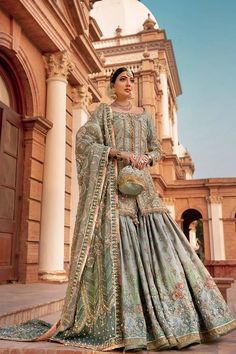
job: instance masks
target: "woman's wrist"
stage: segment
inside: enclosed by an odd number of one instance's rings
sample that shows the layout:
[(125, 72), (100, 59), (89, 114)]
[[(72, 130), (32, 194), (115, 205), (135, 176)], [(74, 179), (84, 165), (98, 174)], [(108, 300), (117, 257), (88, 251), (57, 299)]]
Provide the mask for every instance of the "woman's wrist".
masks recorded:
[(151, 165), (153, 163), (153, 159), (151, 155), (149, 154), (145, 154), (145, 155), (147, 158), (147, 164)]
[(109, 154), (109, 156), (117, 159), (122, 159), (122, 152), (120, 150), (113, 148), (111, 148)]

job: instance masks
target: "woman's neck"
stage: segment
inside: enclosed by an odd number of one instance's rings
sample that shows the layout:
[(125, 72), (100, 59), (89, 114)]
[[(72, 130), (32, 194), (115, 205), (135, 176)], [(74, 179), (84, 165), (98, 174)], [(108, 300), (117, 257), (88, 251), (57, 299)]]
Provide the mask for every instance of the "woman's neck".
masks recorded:
[(126, 107), (124, 106), (129, 106), (130, 104), (130, 103), (129, 99), (125, 98), (126, 99), (118, 98), (113, 102), (116, 103), (121, 106), (122, 106)]
[(132, 109), (132, 105), (130, 101), (128, 100), (116, 100), (110, 105), (114, 108), (122, 111), (127, 111), (127, 112), (131, 110)]

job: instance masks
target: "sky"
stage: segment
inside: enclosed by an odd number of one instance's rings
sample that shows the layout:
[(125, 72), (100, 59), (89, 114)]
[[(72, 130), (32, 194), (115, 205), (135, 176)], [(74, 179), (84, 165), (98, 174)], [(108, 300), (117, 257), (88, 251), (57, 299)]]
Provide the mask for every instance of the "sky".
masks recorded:
[(179, 140), (185, 147), (190, 154), (195, 165), (194, 178), (236, 177), (236, 63), (236, 0), (141, 0), (148, 7), (155, 17), (160, 28), (166, 30), (167, 38), (172, 41), (183, 94), (177, 98), (178, 108), (178, 124)]

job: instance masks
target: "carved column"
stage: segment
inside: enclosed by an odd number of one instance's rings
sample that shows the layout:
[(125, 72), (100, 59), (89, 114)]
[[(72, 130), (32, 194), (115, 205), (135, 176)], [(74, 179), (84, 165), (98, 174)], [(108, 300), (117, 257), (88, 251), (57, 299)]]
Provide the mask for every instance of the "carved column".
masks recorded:
[(162, 130), (161, 137), (164, 138), (168, 138), (170, 137), (169, 120), (169, 113), (168, 104), (169, 106), (168, 99), (168, 91), (167, 72), (167, 68), (165, 64), (164, 63), (159, 66), (160, 78), (161, 89), (162, 93), (161, 102), (162, 122)]
[(145, 108), (152, 114), (153, 118), (154, 120), (155, 118), (155, 107), (154, 103), (155, 99), (154, 84), (154, 78), (152, 74), (151, 74), (154, 70), (154, 62), (146, 56), (144, 51), (144, 58), (142, 61), (142, 70), (140, 73), (141, 80), (142, 84), (142, 100), (141, 105)]
[(209, 230), (210, 242), (211, 260), (225, 260), (225, 253), (224, 234), (222, 216), (222, 197), (215, 195), (217, 196), (211, 196), (207, 197), (208, 205), (208, 210)]
[(47, 83), (47, 95), (46, 118), (54, 124), (47, 137), (45, 157), (43, 192), (42, 215), (40, 249), (40, 268), (41, 279), (53, 281), (65, 281), (67, 278), (64, 269), (64, 217), (65, 183), (65, 173), (66, 119), (66, 99), (67, 77), (73, 67), (67, 52), (60, 52), (45, 56), (46, 67), (48, 76)]
[(178, 134), (177, 117), (177, 111), (175, 105), (173, 108), (173, 143), (174, 141), (173, 150), (176, 155), (178, 155), (179, 154), (178, 149)]
[(72, 143), (72, 170), (71, 193), (71, 241), (72, 239), (78, 204), (79, 194), (79, 190), (77, 178), (76, 161), (75, 151), (76, 135), (80, 127), (84, 125), (87, 121), (89, 116), (88, 111), (88, 107), (92, 100), (92, 94), (88, 90), (88, 88), (84, 85), (80, 85), (72, 89), (73, 111), (73, 120)]

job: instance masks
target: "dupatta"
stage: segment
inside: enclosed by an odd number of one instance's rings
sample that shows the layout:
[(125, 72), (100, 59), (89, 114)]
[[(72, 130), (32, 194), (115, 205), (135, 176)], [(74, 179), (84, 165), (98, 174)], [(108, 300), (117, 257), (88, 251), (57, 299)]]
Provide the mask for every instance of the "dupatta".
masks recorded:
[(53, 339), (72, 344), (97, 349), (110, 349), (121, 346), (122, 340), (120, 308), (121, 303), (119, 278), (120, 274), (120, 260), (118, 214), (116, 188), (116, 166), (114, 161), (108, 159), (109, 151), (114, 144), (114, 133), (112, 125), (112, 110), (107, 104), (100, 104), (90, 120), (78, 131), (76, 139), (76, 160), (80, 193), (71, 253), (71, 263), (68, 288), (57, 334), (53, 336)]

